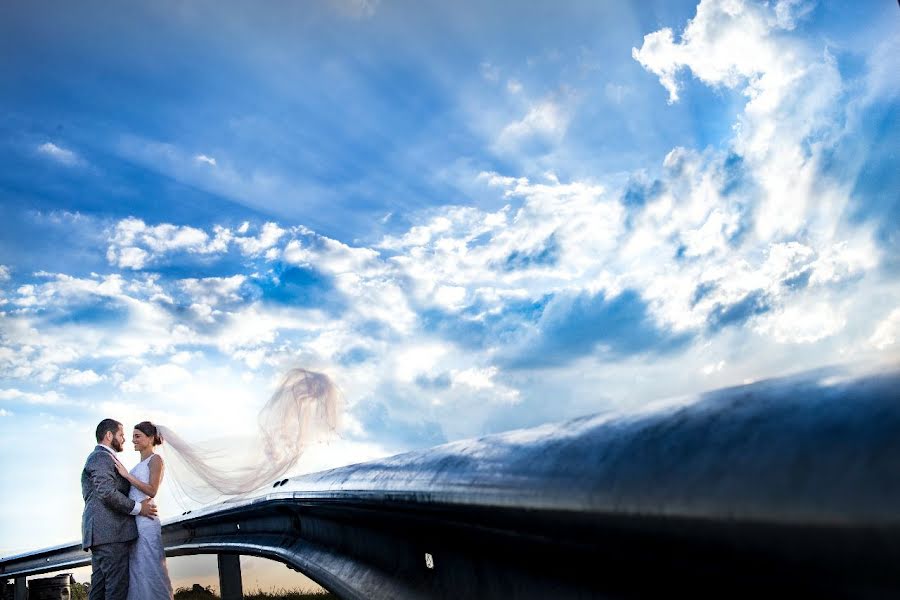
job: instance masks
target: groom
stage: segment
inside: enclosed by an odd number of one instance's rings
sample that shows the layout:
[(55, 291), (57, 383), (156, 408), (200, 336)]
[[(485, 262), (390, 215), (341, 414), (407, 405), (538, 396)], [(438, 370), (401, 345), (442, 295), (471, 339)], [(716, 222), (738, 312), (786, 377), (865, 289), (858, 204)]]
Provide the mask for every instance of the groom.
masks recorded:
[(128, 497), (130, 485), (116, 470), (117, 453), (122, 451), (125, 440), (122, 424), (112, 419), (105, 419), (97, 425), (96, 436), (98, 444), (87, 458), (81, 478), (82, 494), (85, 501), (82, 523), (83, 549), (91, 551), (92, 574), (89, 600), (125, 600), (128, 594), (129, 578), (129, 551), (138, 534), (134, 516), (139, 514), (145, 516), (156, 516), (156, 510), (150, 498), (139, 504)]

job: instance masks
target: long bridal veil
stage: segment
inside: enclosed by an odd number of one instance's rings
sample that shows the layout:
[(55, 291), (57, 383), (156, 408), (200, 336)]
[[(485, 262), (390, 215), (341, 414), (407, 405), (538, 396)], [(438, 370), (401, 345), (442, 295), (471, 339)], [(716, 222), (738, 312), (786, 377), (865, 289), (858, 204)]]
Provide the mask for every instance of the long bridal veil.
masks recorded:
[(189, 500), (204, 505), (229, 496), (244, 494), (276, 481), (296, 465), (305, 448), (336, 430), (341, 399), (337, 388), (327, 375), (300, 368), (290, 370), (258, 415), (256, 435), (246, 438), (196, 443), (189, 442), (167, 427), (156, 425), (165, 442), (163, 449), (166, 461), (166, 479), (179, 503), (186, 507)]

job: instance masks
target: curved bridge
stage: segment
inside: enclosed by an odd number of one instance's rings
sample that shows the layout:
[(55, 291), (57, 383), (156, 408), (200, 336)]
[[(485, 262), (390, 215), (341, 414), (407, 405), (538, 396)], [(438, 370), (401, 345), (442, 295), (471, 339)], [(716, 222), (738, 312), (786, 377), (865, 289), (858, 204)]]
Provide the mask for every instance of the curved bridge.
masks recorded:
[[(300, 571), (342, 598), (626, 598), (686, 594), (690, 597), (760, 597), (792, 595), (799, 597), (900, 597), (900, 371), (893, 368), (863, 375), (834, 368), (722, 390), (624, 415), (602, 415), (459, 442), (282, 481), (258, 492), (194, 511), (163, 523), (167, 555), (218, 553), (222, 569), (239, 554), (269, 557)], [(73, 544), (0, 559), (0, 578), (19, 578), (89, 564), (89, 555)]]

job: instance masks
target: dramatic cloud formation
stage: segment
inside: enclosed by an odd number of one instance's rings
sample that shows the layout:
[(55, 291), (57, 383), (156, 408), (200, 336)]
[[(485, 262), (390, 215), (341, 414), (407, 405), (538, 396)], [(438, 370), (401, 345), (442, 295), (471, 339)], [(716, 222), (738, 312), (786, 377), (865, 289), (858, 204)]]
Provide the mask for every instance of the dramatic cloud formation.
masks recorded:
[[(896, 26), (871, 16), (868, 46), (843, 7), (800, 1), (704, 0), (687, 13), (674, 3), (589, 4), (590, 20), (566, 5), (553, 5), (563, 29), (534, 7), (471, 6), (464, 20), (431, 6), (407, 13), (376, 2), (335, 2), (265, 20), (232, 8), (212, 20), (242, 52), (233, 55), (191, 12), (146, 17), (184, 35), (172, 62), (174, 80), (129, 54), (127, 84), (155, 90), (139, 120), (105, 105), (59, 130), (25, 131), (8, 147), (0, 190), (6, 223), (0, 254), (0, 414), (12, 445), (4, 446), (3, 465), (29, 464), (21, 431), (38, 430), (68, 438), (104, 417), (165, 422), (190, 436), (226, 435), (244, 433), (284, 370), (298, 365), (326, 371), (338, 382), (348, 402), (342, 440), (313, 452), (301, 468), (311, 469), (586, 413), (643, 407), (652, 401), (834, 363), (895, 361), (900, 354), (900, 279), (896, 161)], [(83, 91), (92, 100), (119, 89), (111, 84)], [(24, 111), (31, 98), (17, 96), (10, 114)], [(200, 81), (192, 94), (182, 88), (187, 73)], [(73, 474), (80, 466), (48, 447)], [(179, 57), (194, 55), (202, 73)], [(33, 122), (57, 122), (43, 112)], [(643, 23), (671, 25), (651, 32)], [(131, 95), (114, 106), (133, 106)]]

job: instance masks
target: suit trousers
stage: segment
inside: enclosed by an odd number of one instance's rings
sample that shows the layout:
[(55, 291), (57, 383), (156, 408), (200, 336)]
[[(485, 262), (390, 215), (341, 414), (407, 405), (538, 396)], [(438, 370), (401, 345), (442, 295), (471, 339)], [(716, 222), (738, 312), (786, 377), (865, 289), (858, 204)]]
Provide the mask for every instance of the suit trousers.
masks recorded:
[(96, 545), (91, 547), (92, 556), (91, 561), (92, 570), (89, 600), (127, 600), (129, 584), (129, 562), (130, 550), (134, 541)]

